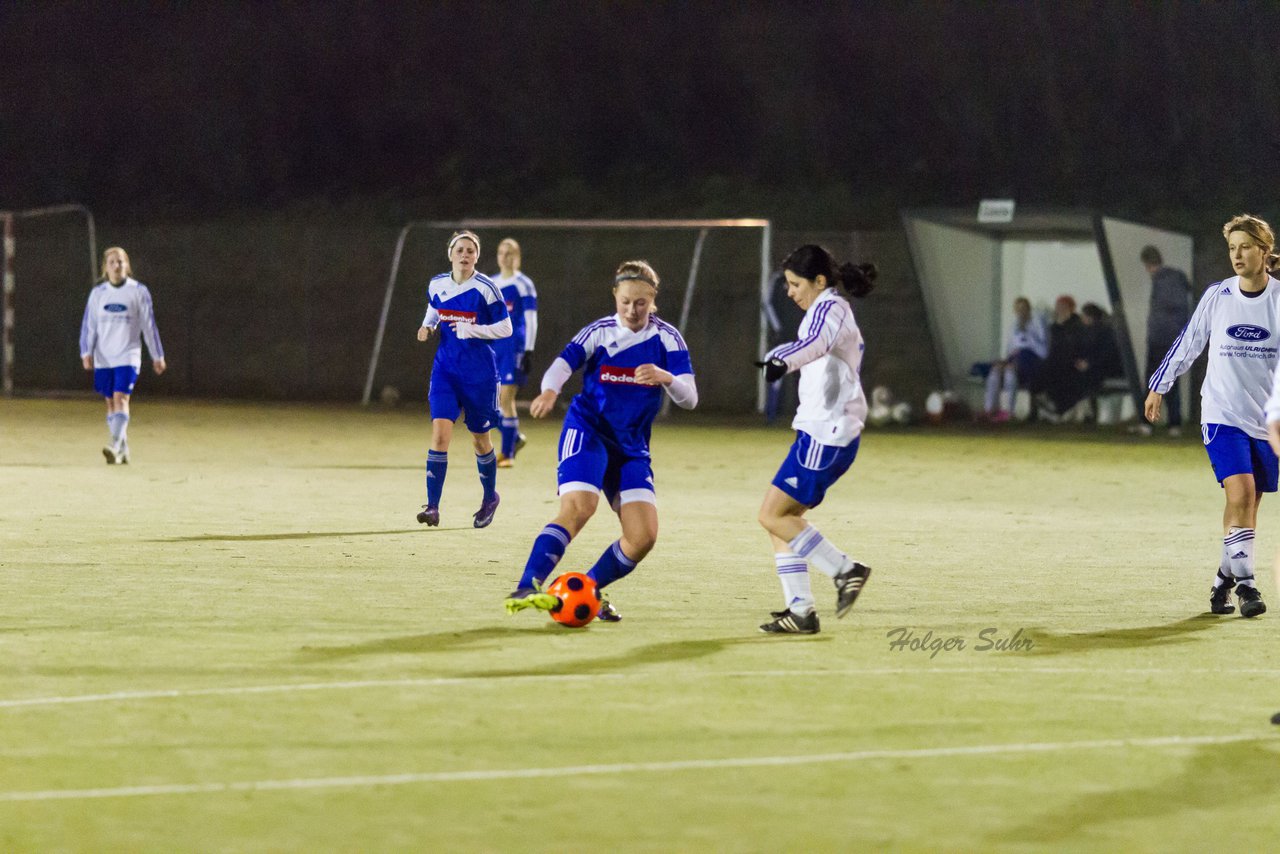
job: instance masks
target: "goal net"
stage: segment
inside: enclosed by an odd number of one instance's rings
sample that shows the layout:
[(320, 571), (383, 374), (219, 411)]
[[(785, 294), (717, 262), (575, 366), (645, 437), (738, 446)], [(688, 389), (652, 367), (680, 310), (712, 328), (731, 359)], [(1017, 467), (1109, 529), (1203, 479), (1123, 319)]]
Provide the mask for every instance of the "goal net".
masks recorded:
[(96, 278), (97, 250), (93, 216), (87, 208), (75, 204), (16, 211), (0, 211), (0, 226), (4, 234), (3, 344), (0, 348), (0, 388), (7, 397), (18, 391), (32, 392), (87, 388), (79, 354), (79, 321), (88, 292)]
[[(521, 396), (533, 397), (542, 373), (575, 333), (589, 322), (615, 312), (612, 291), (614, 269), (624, 260), (643, 259), (652, 264), (662, 279), (657, 303), (659, 316), (678, 327), (687, 342), (699, 382), (700, 408), (732, 412), (763, 411), (764, 383), (751, 364), (764, 349), (765, 321), (763, 311), (772, 268), (770, 221), (761, 219), (675, 220), (472, 219), (453, 222), (427, 221), (407, 223), (401, 230), (394, 251), (363, 394), (365, 405), (384, 394), (412, 400), (425, 400), (433, 341), (423, 345), (414, 338), (426, 308), (427, 286), (432, 276), (450, 269), (446, 248), (451, 233), (463, 228), (476, 232), (481, 241), (480, 272), (497, 275), (496, 248), (501, 239), (512, 237), (522, 246), (522, 271), (535, 283), (539, 313), (532, 374)], [(576, 391), (578, 380), (575, 376), (565, 393)]]

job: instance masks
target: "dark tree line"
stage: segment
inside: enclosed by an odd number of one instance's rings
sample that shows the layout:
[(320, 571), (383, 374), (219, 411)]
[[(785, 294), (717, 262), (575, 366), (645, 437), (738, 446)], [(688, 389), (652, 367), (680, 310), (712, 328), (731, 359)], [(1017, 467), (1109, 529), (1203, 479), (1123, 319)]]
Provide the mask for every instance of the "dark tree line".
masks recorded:
[(1280, 5), (1270, 3), (990, 2), (675, 2), (200, 3), (168, 4), (19, 2), (0, 5), (0, 208), (83, 200), (104, 213), (139, 219), (358, 198), (428, 207), (438, 214), (770, 214), (799, 222), (864, 221), (908, 204), (969, 203), (982, 196), (1013, 196), (1021, 202), (1093, 206), (1149, 219), (1203, 209), (1266, 209), (1280, 177), (1280, 72), (1270, 43), (1280, 21)]

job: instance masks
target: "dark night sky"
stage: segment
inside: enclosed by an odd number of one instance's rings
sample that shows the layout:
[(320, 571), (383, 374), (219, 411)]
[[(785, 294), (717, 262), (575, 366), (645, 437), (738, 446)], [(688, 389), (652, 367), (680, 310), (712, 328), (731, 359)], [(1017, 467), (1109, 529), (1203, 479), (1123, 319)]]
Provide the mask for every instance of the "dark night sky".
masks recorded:
[(987, 3), (245, 3), (124, 4), (20, 2), (0, 5), (0, 207), (17, 208), (77, 199), (117, 217), (194, 216), (231, 209), (272, 208), (317, 200), (430, 205), (440, 214), (735, 214), (758, 212), (846, 221), (883, 215), (903, 204), (966, 203), (983, 196), (1009, 195), (1026, 202), (1100, 206), (1119, 213), (1267, 207), (1279, 177), (1280, 74), (1271, 43), (1280, 23), (1280, 5), (1099, 2)]

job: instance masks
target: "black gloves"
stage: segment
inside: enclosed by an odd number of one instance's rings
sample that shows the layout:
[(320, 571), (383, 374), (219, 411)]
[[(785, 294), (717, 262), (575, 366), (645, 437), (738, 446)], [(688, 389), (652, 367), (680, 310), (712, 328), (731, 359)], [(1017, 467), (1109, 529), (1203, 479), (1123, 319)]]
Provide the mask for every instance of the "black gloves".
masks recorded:
[(521, 372), (527, 375), (531, 373), (532, 370), (531, 351), (524, 351), (520, 359), (519, 368)]
[(760, 361), (754, 362), (754, 365), (763, 369), (765, 379), (769, 382), (774, 382), (782, 378), (787, 372), (787, 366), (782, 360), (775, 358), (771, 358), (766, 361)]

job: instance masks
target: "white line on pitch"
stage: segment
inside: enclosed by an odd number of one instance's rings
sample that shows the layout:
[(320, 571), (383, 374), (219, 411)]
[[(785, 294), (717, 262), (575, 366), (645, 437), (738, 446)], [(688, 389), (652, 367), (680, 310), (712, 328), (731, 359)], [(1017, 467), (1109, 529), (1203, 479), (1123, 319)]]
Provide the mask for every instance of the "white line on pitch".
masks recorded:
[(1250, 741), (1278, 741), (1271, 735), (1241, 734), (1221, 736), (1172, 736), (1136, 739), (1110, 739), (1067, 742), (1000, 744), (911, 749), (884, 749), (797, 756), (774, 756), (570, 766), (356, 776), (184, 784), (167, 784), (91, 789), (0, 792), (0, 802), (71, 800), (233, 792), (348, 788), (435, 783), (440, 784), (479, 781), (499, 781), (534, 778), (556, 778), (578, 776), (803, 765), (818, 763), (847, 763), (880, 760), (900, 760), (1058, 752), (1078, 750), (1155, 748), (1212, 745)]
[[(1032, 674), (1065, 675), (1098, 673), (1096, 668), (1072, 667), (936, 667), (918, 668), (896, 668), (730, 671), (685, 671), (678, 673), (663, 672), (505, 675), (456, 677), (436, 677), (279, 684), (182, 689), (156, 689), (77, 695), (0, 699), (0, 709), (16, 709), (46, 706), (174, 698), (377, 688), (471, 685), (480, 687), (517, 681), (597, 681), (603, 679), (636, 679), (649, 677), (667, 680), (686, 678), (705, 680), (713, 678), (791, 678), (892, 675), (1003, 674), (1019, 675)], [(1106, 670), (1112, 674), (1141, 675), (1280, 675), (1280, 669), (1218, 668), (1189, 669), (1167, 668), (1123, 668)]]

